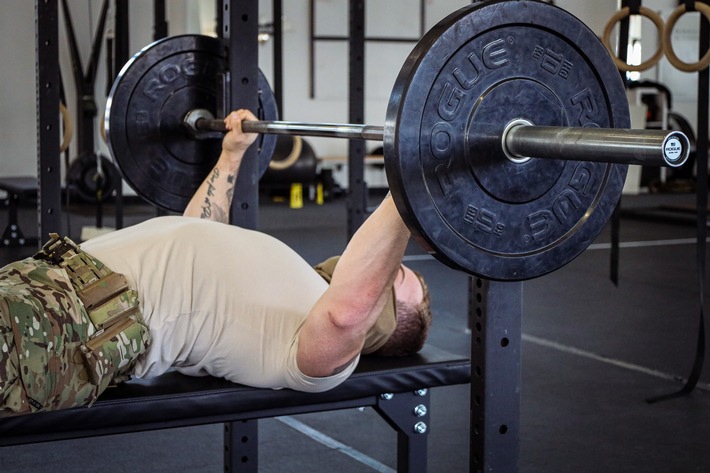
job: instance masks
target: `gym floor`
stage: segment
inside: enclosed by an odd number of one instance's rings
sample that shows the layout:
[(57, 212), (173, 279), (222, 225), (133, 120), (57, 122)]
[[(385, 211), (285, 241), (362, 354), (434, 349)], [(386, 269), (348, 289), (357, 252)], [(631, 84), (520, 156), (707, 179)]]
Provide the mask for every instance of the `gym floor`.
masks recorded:
[[(698, 331), (699, 307), (694, 220), (692, 215), (677, 211), (660, 210), (662, 206), (694, 206), (694, 194), (650, 194), (623, 198), (621, 229), (620, 283), (616, 288), (609, 280), (610, 229), (606, 228), (592, 246), (572, 263), (549, 275), (524, 283), (522, 414), (520, 472), (525, 473), (576, 472), (710, 472), (710, 405), (708, 375), (704, 373), (698, 386), (689, 396), (649, 405), (647, 398), (679, 390), (692, 365)], [(5, 448), (0, 451), (0, 473), (29, 472), (214, 472), (222, 470), (222, 426), (215, 425)], [(390, 472), (396, 468), (396, 434), (379, 416), (368, 408), (264, 420), (260, 422), (260, 472)], [(346, 213), (344, 199), (294, 210), (262, 198), (259, 228), (287, 242), (312, 264), (340, 251), (346, 242)], [(469, 335), (466, 331), (467, 277), (427, 256), (413, 243), (407, 263), (424, 274), (430, 285), (435, 318), (429, 343), (447, 351), (469, 355)], [(465, 385), (432, 389), (432, 416), (429, 438), (429, 472), (468, 472), (469, 390)], [(83, 225), (94, 225), (91, 206), (74, 205), (66, 212), (68, 233), (76, 239)], [(147, 205), (127, 205), (124, 212), (126, 226), (153, 216), (156, 212)], [(25, 205), (20, 212), (20, 225), (28, 236), (36, 235), (36, 209)], [(0, 264), (32, 254), (33, 248), (0, 249)], [(4, 226), (8, 211), (1, 210), (0, 223)], [(113, 209), (105, 209), (108, 226)]]

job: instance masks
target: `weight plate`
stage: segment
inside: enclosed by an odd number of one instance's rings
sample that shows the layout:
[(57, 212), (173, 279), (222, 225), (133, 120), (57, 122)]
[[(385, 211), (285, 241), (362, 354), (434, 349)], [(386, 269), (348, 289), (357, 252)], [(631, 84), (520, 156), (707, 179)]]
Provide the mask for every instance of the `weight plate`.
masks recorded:
[(503, 0), (467, 6), (447, 17), (422, 38), (408, 58), (395, 83), (388, 107), (384, 138), (387, 177), (397, 206), (416, 239), (440, 260), (453, 267), (487, 279), (500, 280), (522, 280), (541, 276), (566, 264), (582, 252), (602, 230), (619, 199), (626, 174), (627, 165), (541, 159), (513, 162), (504, 155), (500, 137), (508, 123), (523, 119), (537, 125), (629, 128), (630, 122), (624, 86), (609, 54), (593, 32), (571, 14), (546, 3), (524, 0)]
[[(67, 180), (70, 190), (74, 192), (79, 198), (86, 202), (94, 203), (111, 197), (120, 184), (120, 175), (113, 163), (106, 156), (93, 153), (87, 153), (78, 157), (72, 162), (67, 171)], [(99, 158), (101, 162), (101, 177), (98, 168), (98, 162)]]
[[(108, 98), (105, 125), (110, 150), (124, 178), (137, 193), (151, 203), (169, 211), (182, 212), (198, 187), (217, 161), (221, 151), (221, 138), (194, 139), (183, 126), (183, 117), (192, 109), (206, 109), (216, 116), (217, 105), (222, 101), (220, 75), (228, 70), (226, 49), (220, 39), (198, 35), (183, 35), (162, 39), (146, 47), (135, 55), (123, 68), (113, 85)], [(262, 120), (278, 120), (278, 114), (273, 93), (263, 75), (259, 70), (259, 110), (254, 112)], [(259, 148), (259, 177), (267, 170), (276, 142), (275, 136), (261, 134), (256, 144)]]

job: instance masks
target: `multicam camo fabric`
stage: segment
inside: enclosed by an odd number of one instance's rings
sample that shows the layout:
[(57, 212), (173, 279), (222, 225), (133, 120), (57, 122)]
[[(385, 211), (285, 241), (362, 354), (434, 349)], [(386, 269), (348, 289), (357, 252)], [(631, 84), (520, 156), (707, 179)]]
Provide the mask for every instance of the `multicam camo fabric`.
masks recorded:
[(3, 336), (2, 359), (0, 366), (1, 408), (0, 415), (31, 412), (42, 409), (58, 409), (92, 402), (97, 395), (96, 388), (90, 384), (79, 346), (90, 336), (93, 329), (73, 288), (64, 271), (46, 263), (29, 258), (0, 269), (0, 298)]
[(137, 355), (144, 351), (150, 340), (147, 329), (137, 322), (138, 313), (97, 334), (78, 296), (64, 270), (47, 262), (29, 258), (0, 268), (0, 417), (44, 410), (53, 410), (91, 404), (113, 379), (125, 377), (129, 373)]
[(140, 354), (144, 353), (151, 340), (147, 327), (139, 322), (136, 315), (132, 315), (110, 327), (85, 344), (81, 346), (89, 376), (92, 383), (98, 386), (99, 392), (103, 392), (110, 384), (116, 384), (128, 380), (137, 359)]

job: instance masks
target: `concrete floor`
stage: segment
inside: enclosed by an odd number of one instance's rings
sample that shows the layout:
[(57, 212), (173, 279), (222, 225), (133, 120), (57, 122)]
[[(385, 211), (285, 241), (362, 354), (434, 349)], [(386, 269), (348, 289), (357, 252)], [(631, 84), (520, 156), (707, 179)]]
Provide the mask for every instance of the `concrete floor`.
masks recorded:
[[(645, 196), (625, 199), (621, 229), (622, 243), (619, 287), (609, 282), (609, 229), (576, 260), (552, 274), (524, 283), (520, 473), (675, 472), (710, 472), (710, 399), (707, 373), (696, 390), (689, 396), (650, 405), (645, 399), (679, 389), (690, 370), (697, 336), (700, 300), (696, 269), (695, 229), (691, 222), (649, 219), (661, 203), (692, 202), (693, 196)], [(0, 472), (85, 472), (91, 471), (202, 472), (222, 470), (222, 427), (215, 425), (0, 449)], [(396, 437), (393, 430), (370, 409), (339, 411), (260, 421), (260, 472), (346, 472), (393, 471), (396, 467)], [(323, 206), (309, 204), (299, 210), (264, 202), (261, 209), (261, 228), (285, 241), (314, 263), (340, 250), (346, 242), (344, 201), (338, 199)], [(449, 352), (470, 354), (470, 337), (466, 331), (467, 277), (429, 258), (421, 258), (422, 252), (413, 245), (409, 264), (424, 274), (430, 285), (435, 316), (430, 343)], [(432, 417), (429, 439), (429, 472), (462, 472), (468, 470), (469, 386), (453, 386), (432, 390)], [(91, 211), (75, 207), (66, 220), (74, 235), (84, 225), (93, 225)], [(144, 206), (126, 207), (126, 224), (151, 217), (154, 211)], [(35, 209), (23, 208), (20, 216), (27, 234), (33, 233)], [(32, 251), (0, 249), (0, 261), (5, 262)], [(304, 435), (304, 425), (316, 430)], [(7, 219), (0, 213), (0, 225)]]

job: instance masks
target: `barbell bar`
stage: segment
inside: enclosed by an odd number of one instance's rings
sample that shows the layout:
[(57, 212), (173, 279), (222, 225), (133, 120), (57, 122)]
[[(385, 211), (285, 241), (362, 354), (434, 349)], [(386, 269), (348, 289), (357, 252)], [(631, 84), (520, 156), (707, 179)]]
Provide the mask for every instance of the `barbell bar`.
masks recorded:
[[(690, 155), (690, 142), (686, 135), (679, 131), (635, 129), (536, 126), (526, 120), (519, 119), (509, 122), (500, 137), (493, 138), (500, 141), (504, 153), (512, 162), (523, 163), (532, 158), (554, 159), (675, 167), (682, 166)], [(314, 123), (281, 121), (244, 121), (241, 126), (246, 133), (275, 134), (384, 141), (384, 127), (361, 124)], [(208, 110), (192, 110), (185, 115), (184, 124), (193, 134), (208, 131), (227, 132), (223, 120), (213, 118)]]

